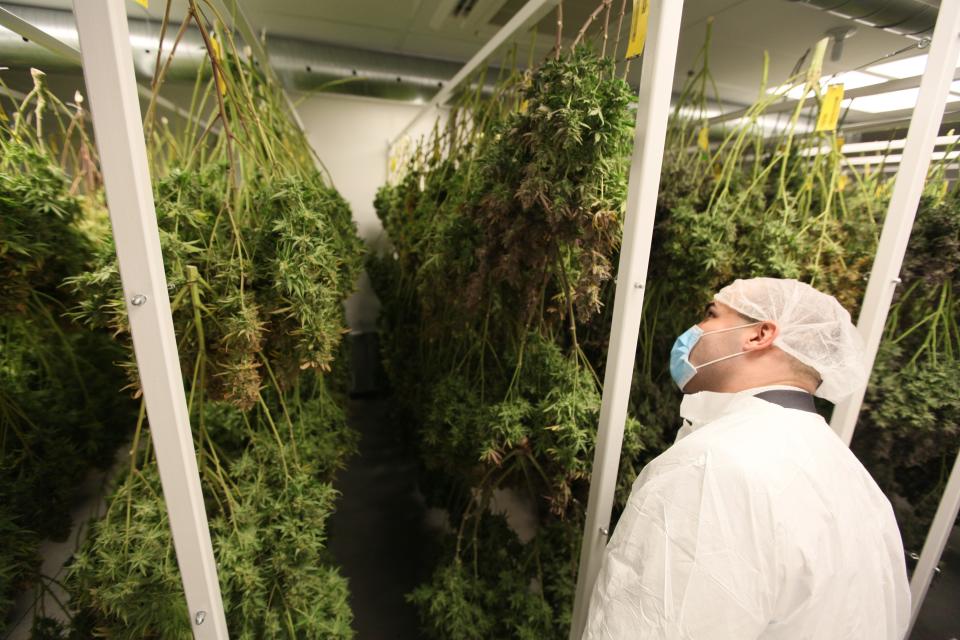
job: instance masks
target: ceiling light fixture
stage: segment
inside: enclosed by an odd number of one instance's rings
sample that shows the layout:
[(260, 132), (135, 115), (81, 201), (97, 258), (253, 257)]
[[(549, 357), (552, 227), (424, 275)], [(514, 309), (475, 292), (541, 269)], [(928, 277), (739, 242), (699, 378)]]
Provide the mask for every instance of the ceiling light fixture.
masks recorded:
[[(843, 84), (846, 90), (875, 85), (885, 82), (885, 78), (875, 75), (858, 71), (847, 71), (825, 76), (820, 81), (821, 91), (825, 90), (827, 86), (834, 84)], [(804, 96), (805, 83), (794, 85), (782, 85), (768, 90), (768, 93), (780, 93), (791, 99), (798, 100)]]
[[(882, 93), (855, 98), (850, 106), (852, 110), (870, 113), (881, 113), (915, 108), (919, 93), (919, 88), (914, 88)], [(951, 93), (947, 97), (947, 102), (957, 102), (960, 97)]]

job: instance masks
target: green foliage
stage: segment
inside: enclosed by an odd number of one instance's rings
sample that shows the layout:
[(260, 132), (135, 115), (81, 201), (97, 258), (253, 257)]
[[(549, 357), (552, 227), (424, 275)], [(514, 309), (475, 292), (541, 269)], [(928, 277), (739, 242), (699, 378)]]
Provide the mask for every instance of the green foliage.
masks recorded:
[(65, 277), (79, 272), (85, 265), (92, 250), (91, 243), (77, 226), (84, 215), (81, 199), (70, 192), (70, 185), (65, 174), (47, 153), (22, 140), (7, 137), (7, 133), (0, 135), (0, 280), (0, 314), (26, 313), (32, 297), (39, 294), (63, 300), (63, 294), (59, 287)]
[[(337, 494), (329, 483), (334, 470), (342, 465), (342, 451), (352, 439), (336, 404), (324, 408), (339, 417), (335, 422), (341, 441), (332, 446), (315, 445), (330, 438), (331, 424), (317, 421), (312, 426), (297, 422), (298, 444), (309, 443), (307, 448), (274, 441), (266, 434), (256, 437), (226, 469), (215, 465), (204, 474), (204, 493), (218, 503), (209, 522), (231, 636), (246, 639), (315, 637), (352, 638), (346, 581), (331, 564), (325, 548), (325, 527)], [(117, 638), (188, 638), (192, 636), (156, 466), (131, 474), (112, 497), (109, 513), (94, 527), (89, 544), (75, 557), (68, 579), (78, 609), (97, 612), (96, 622), (85, 632)], [(213, 410), (231, 413), (233, 418), (242, 418), (237, 410), (221, 405)], [(316, 414), (318, 407), (309, 407), (303, 412)]]
[(106, 468), (112, 460), (114, 451), (128, 432), (121, 424), (131, 416), (131, 407), (120, 391), (122, 380), (110, 362), (121, 354), (105, 336), (74, 330), (67, 333), (41, 325), (7, 319), (0, 323), (0, 429), (4, 435), (0, 452), (0, 501), (18, 515), (18, 522), (41, 536), (63, 541), (68, 535), (71, 523), (69, 513), (76, 489), (91, 466)]
[(23, 527), (19, 520), (18, 514), (14, 513), (7, 502), (3, 500), (0, 504), (0, 561), (0, 612), (6, 613), (14, 603), (14, 598), (19, 591), (26, 587), (34, 572), (39, 560), (36, 556), (37, 538), (35, 533)]
[(458, 560), (438, 567), (429, 581), (416, 589), (408, 598), (419, 609), (425, 632), (431, 637), (458, 640), (485, 640), (489, 638), (514, 638), (529, 640), (564, 636), (569, 633), (582, 522), (553, 522), (540, 531), (531, 541), (523, 544), (510, 529), (502, 516), (484, 514), (476, 535), (480, 545), (475, 564)]
[(890, 312), (883, 342), (875, 364), (852, 447), (892, 501), (907, 549), (919, 550), (923, 544), (960, 445), (960, 392), (956, 383), (960, 374), (960, 304), (953, 293), (960, 282), (960, 199), (955, 192), (944, 198), (926, 198), (921, 202), (902, 270), (903, 285)]
[(632, 96), (627, 84), (614, 77), (614, 62), (583, 47), (547, 62), (530, 76), (529, 85), (520, 92), (528, 108), (513, 113), (490, 131), (493, 138), (474, 160), (475, 179), (466, 198), (466, 215), (481, 230), (474, 252), (477, 262), (466, 290), (467, 306), (477, 311), (492, 297), (505, 307), (518, 307), (528, 316), (539, 299), (543, 281), (560, 261), (570, 288), (569, 295), (581, 322), (587, 321), (600, 307), (600, 286), (612, 276), (611, 256), (619, 244), (621, 213), (626, 191), (626, 167), (631, 142), (632, 118), (628, 106)]
[[(179, 351), (185, 372), (202, 359), (207, 393), (211, 399), (224, 399), (246, 410), (254, 405), (265, 382), (262, 357), (268, 353), (281, 386), (287, 387), (304, 368), (329, 369), (345, 329), (341, 302), (352, 289), (361, 265), (362, 248), (345, 202), (334, 189), (325, 185), (317, 173), (301, 178), (273, 178), (252, 167), (244, 185), (251, 201), (247, 211), (232, 213), (224, 208), (223, 194), (229, 190), (230, 171), (225, 164), (209, 164), (197, 170), (174, 169), (156, 184), (156, 204), (168, 285), (173, 293), (174, 324), (180, 339)], [(121, 336), (129, 333), (113, 242), (101, 245), (95, 269), (68, 280), (76, 291), (84, 293), (75, 315), (94, 326), (107, 328)], [(132, 359), (127, 366), (135, 371)]]
[[(76, 490), (92, 467), (106, 468), (128, 431), (121, 425), (131, 417), (131, 404), (120, 392), (123, 382), (122, 374), (112, 363), (122, 355), (105, 334), (91, 332), (65, 319), (64, 312), (73, 299), (61, 286), (64, 278), (87, 268), (92, 258), (94, 242), (86, 227), (97, 209), (81, 192), (83, 173), (77, 172), (72, 181), (62, 165), (71, 155), (42, 139), (44, 118), (61, 125), (58, 139), (69, 145), (83, 113), (71, 113), (45, 89), (42, 73), (34, 72), (35, 87), (16, 114), (13, 124), (0, 126), (0, 550), (0, 614), (5, 614), (15, 593), (38, 583), (36, 549), (43, 539), (65, 540), (71, 528), (70, 511)], [(63, 117), (70, 119), (69, 129), (63, 129)]]
[[(630, 88), (614, 74), (614, 63), (581, 47), (550, 60), (526, 76), (510, 76), (492, 100), (469, 103), (454, 113), (446, 129), (420, 147), (402, 179), (379, 190), (375, 205), (393, 244), (394, 253), (368, 258), (368, 272), (384, 306), (381, 318), (385, 365), (403, 410), (413, 421), (432, 498), (451, 508), (456, 535), (450, 535), (431, 580), (410, 594), (429, 635), (438, 638), (556, 638), (568, 626), (583, 517), (600, 406), (597, 366), (580, 340), (605, 311), (603, 304), (619, 244), (632, 125)], [(537, 525), (532, 541), (522, 543), (501, 518), (489, 513), (495, 495), (523, 496)], [(646, 448), (659, 446), (659, 437), (631, 417), (625, 430), (625, 466)]]

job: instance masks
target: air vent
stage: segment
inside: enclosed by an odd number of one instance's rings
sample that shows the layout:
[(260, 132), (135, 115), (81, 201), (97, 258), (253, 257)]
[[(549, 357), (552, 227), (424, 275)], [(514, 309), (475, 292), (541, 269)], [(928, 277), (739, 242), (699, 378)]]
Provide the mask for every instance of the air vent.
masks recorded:
[(939, 3), (935, 0), (790, 0), (869, 26), (885, 30), (900, 35), (916, 38), (931, 33), (935, 24)]
[[(490, 18), (502, 8), (507, 0), (441, 0), (434, 11), (429, 24), (435, 31), (452, 27), (458, 29), (475, 29), (486, 26)], [(518, 7), (522, 7), (527, 0), (521, 0)]]
[(472, 12), (478, 1), (479, 0), (458, 0), (452, 12), (451, 17), (461, 19), (467, 17)]

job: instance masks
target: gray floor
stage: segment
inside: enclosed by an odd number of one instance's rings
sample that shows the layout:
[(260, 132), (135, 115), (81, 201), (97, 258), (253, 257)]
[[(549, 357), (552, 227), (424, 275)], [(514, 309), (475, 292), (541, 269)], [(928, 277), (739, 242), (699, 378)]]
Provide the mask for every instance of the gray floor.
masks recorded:
[(941, 573), (933, 579), (910, 640), (960, 640), (960, 528), (955, 526), (941, 560)]
[(358, 640), (416, 640), (420, 638), (416, 613), (404, 597), (426, 578), (423, 568), (429, 567), (432, 535), (422, 497), (417, 488), (417, 467), (415, 455), (410, 446), (404, 446), (399, 426), (391, 422), (392, 398), (388, 395), (385, 375), (382, 369), (377, 334), (366, 333), (350, 336), (352, 379), (348, 415), (351, 426), (360, 433), (359, 455), (348, 461), (346, 469), (339, 474), (335, 485), (342, 494), (330, 522), (330, 550), (350, 584), (350, 600)]
[(389, 399), (381, 396), (350, 400), (351, 423), (361, 434), (360, 455), (350, 461), (347, 469), (340, 474), (337, 485), (342, 494), (337, 510), (330, 520), (330, 548), (342, 571), (349, 578), (351, 603), (358, 640), (415, 640), (419, 638), (416, 612), (403, 598), (423, 579), (422, 568), (429, 564), (430, 535), (425, 523), (425, 508), (416, 488), (416, 466), (411, 454), (404, 452), (395, 429), (388, 419)]

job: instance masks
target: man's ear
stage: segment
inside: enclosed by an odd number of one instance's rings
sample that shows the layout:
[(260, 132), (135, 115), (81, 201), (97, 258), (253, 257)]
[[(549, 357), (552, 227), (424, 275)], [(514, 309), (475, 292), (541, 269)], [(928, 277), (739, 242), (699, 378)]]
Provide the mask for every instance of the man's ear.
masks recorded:
[(752, 328), (743, 347), (743, 351), (755, 351), (764, 349), (772, 346), (774, 341), (779, 333), (776, 323), (769, 321), (763, 321)]

